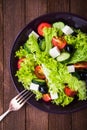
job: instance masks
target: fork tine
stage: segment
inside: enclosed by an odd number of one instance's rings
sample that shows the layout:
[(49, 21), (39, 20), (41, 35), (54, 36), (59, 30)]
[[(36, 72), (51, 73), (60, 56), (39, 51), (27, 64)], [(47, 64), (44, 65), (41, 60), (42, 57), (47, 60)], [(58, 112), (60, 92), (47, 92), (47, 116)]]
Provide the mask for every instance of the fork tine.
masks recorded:
[(30, 91), (26, 90), (24, 91), (20, 94), (18, 96), (16, 99), (16, 100), (20, 101), (21, 99), (22, 98), (28, 94), (29, 92)]
[(31, 91), (27, 90), (25, 91), (24, 91), (16, 97), (17, 102), (21, 103), (20, 104), (27, 101), (33, 94)]
[(18, 102), (23, 100), (24, 99), (28, 98), (26, 97), (28, 96), (30, 96), (28, 95), (32, 93), (29, 91), (28, 91), (26, 92), (22, 95), (21, 95), (19, 99), (18, 97)]
[(27, 102), (29, 98), (30, 99), (32, 97), (33, 93), (31, 92), (27, 94), (26, 97), (22, 97), (20, 101), (19, 102), (21, 105)]
[(27, 91), (29, 91), (25, 89), (19, 93), (15, 98), (18, 99), (21, 95)]
[(30, 97), (34, 94), (30, 91), (28, 90), (24, 90), (22, 91), (14, 98), (21, 106), (26, 103), (29, 98), (32, 98)]

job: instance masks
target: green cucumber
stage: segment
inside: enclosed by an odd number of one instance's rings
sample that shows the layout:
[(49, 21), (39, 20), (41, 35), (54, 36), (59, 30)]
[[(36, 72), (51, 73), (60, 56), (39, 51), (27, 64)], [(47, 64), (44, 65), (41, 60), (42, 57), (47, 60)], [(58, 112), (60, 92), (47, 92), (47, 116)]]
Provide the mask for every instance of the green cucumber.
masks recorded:
[(56, 28), (60, 29), (64, 28), (65, 24), (62, 22), (55, 22), (54, 24), (53, 22), (53, 27)]
[(46, 85), (46, 81), (44, 80), (39, 79), (35, 78), (33, 80), (32, 78), (32, 83), (38, 84), (41, 85)]
[(66, 60), (70, 58), (70, 54), (66, 52), (61, 53), (57, 58), (57, 61), (61, 62)]
[(41, 51), (44, 51), (46, 47), (45, 39), (43, 37), (39, 37), (37, 41)]
[(42, 40), (42, 41), (39, 45), (41, 50), (44, 51), (46, 47), (46, 44), (44, 40)]

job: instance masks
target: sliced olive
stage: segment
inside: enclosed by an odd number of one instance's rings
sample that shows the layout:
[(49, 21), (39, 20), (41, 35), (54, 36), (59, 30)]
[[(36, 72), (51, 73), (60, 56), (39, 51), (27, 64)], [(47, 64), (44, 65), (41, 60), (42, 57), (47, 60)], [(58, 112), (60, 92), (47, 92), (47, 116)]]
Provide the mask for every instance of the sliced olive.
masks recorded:
[(46, 45), (44, 37), (40, 36), (37, 41), (41, 50), (44, 51), (46, 47)]
[(44, 94), (48, 93), (48, 87), (44, 85), (40, 85), (39, 87), (39, 91)]
[(73, 36), (75, 36), (76, 37), (78, 33), (77, 32), (73, 32), (72, 35)]
[(73, 76), (79, 79), (80, 79), (80, 75), (76, 72), (71, 73), (72, 75)]
[(87, 72), (83, 71), (79, 71), (78, 73), (80, 77), (81, 80), (86, 80), (87, 78)]
[(66, 49), (64, 50), (70, 53), (73, 53), (74, 49), (74, 47), (73, 46), (68, 44), (69, 45), (66, 45), (64, 49)]
[(37, 42), (40, 43), (44, 38), (45, 37), (42, 36), (38, 37)]

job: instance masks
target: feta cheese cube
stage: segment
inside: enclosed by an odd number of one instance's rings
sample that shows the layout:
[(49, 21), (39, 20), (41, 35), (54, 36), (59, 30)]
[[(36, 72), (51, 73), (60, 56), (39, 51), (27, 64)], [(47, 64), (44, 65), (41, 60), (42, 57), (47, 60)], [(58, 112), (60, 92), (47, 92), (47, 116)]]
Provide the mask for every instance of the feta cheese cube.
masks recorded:
[(68, 66), (67, 67), (68, 71), (71, 72), (75, 72), (75, 68), (74, 65), (70, 65)]
[(74, 33), (73, 32), (72, 28), (70, 26), (66, 25), (62, 30), (64, 34), (65, 33), (67, 35)]
[(37, 40), (39, 36), (35, 31), (32, 31), (29, 35), (29, 38), (32, 34)]
[(30, 86), (30, 90), (33, 90), (38, 91), (39, 87), (39, 84), (31, 83)]
[(56, 46), (52, 48), (51, 48), (49, 52), (50, 56), (54, 58), (55, 58), (60, 55), (60, 51)]
[(48, 79), (50, 71), (48, 68), (46, 68), (44, 64), (42, 64), (42, 68), (46, 78)]
[(54, 93), (50, 92), (51, 99), (57, 99), (58, 97), (58, 93)]

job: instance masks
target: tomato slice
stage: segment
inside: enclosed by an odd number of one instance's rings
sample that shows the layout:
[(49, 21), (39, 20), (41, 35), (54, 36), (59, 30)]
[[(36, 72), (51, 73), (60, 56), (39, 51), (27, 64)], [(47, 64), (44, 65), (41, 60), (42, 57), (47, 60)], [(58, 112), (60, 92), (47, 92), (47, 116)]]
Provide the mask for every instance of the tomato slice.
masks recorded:
[(48, 94), (43, 94), (43, 95), (42, 99), (47, 102), (51, 101), (51, 99), (50, 94), (46, 93)]
[(39, 65), (35, 67), (35, 75), (40, 79), (45, 79), (45, 75), (44, 75), (42, 67)]
[(59, 49), (63, 49), (66, 45), (66, 39), (65, 41), (64, 37), (58, 37), (54, 36), (52, 39), (52, 43), (53, 45), (58, 47)]
[(84, 63), (78, 63), (74, 64), (74, 67), (77, 69), (87, 69), (87, 62), (82, 62)]
[(65, 94), (70, 97), (73, 97), (78, 93), (67, 86), (64, 88), (64, 90)]
[(46, 27), (48, 28), (51, 27), (51, 24), (44, 22), (40, 24), (39, 25), (37, 29), (38, 33), (42, 36), (44, 35), (43, 32), (43, 28)]
[(23, 60), (26, 58), (21, 58), (20, 60), (19, 58), (17, 65), (18, 69), (22, 68), (21, 67), (21, 63), (25, 61)]

